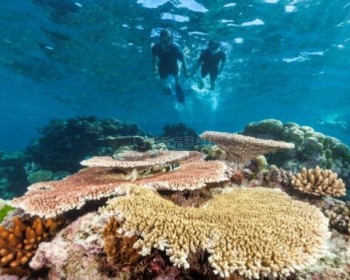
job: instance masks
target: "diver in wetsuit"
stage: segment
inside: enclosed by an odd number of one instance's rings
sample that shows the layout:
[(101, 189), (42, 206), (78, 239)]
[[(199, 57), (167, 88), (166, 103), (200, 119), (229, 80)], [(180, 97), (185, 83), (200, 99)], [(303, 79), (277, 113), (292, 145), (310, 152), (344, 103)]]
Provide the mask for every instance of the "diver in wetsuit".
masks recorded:
[(220, 50), (220, 43), (215, 41), (211, 40), (208, 43), (208, 47), (204, 50), (202, 50), (198, 60), (193, 69), (192, 74), (194, 74), (201, 65), (201, 78), (198, 84), (199, 89), (204, 89), (204, 82), (203, 80), (209, 73), (210, 77), (210, 89), (213, 90), (215, 89), (215, 83), (218, 75), (222, 70), (224, 66), (226, 60), (226, 56), (224, 51)]
[(174, 76), (176, 85), (180, 84), (179, 83), (179, 78), (180, 74), (178, 62), (181, 62), (182, 69), (186, 78), (188, 76), (187, 69), (186, 61), (182, 52), (177, 45), (172, 42), (172, 36), (169, 30), (163, 29), (160, 33), (160, 43), (155, 44), (152, 48), (152, 61), (153, 67), (155, 74), (159, 75), (163, 92), (171, 94), (171, 90), (168, 81), (168, 76)]

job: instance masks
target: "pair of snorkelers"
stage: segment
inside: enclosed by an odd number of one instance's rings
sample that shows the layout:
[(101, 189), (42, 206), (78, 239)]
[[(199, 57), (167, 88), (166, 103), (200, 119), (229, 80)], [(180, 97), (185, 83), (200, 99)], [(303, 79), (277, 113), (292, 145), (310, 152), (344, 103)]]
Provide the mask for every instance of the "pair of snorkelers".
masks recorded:
[[(169, 76), (173, 76), (175, 81), (176, 88), (180, 88), (179, 81), (180, 71), (178, 62), (181, 62), (181, 68), (186, 79), (189, 75), (185, 58), (183, 53), (178, 46), (173, 43), (171, 31), (164, 29), (160, 33), (160, 42), (156, 44), (152, 47), (152, 63), (155, 74), (159, 75), (162, 90), (166, 93), (172, 93), (167, 80)], [(204, 83), (203, 79), (209, 74), (210, 78), (210, 89), (214, 90), (217, 77), (223, 68), (226, 60), (226, 55), (220, 48), (220, 43), (212, 40), (210, 40), (206, 49), (202, 50), (198, 59), (191, 73), (193, 75), (201, 66), (201, 78), (198, 85), (199, 89), (204, 89)]]

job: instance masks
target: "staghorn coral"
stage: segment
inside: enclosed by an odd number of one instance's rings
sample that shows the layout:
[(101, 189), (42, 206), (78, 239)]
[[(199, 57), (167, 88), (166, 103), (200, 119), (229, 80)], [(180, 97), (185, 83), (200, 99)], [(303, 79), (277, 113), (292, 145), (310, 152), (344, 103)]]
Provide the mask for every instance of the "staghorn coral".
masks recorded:
[(206, 131), (200, 135), (201, 138), (208, 141), (213, 142), (219, 146), (223, 150), (227, 153), (227, 159), (236, 163), (240, 165), (244, 165), (250, 160), (258, 156), (262, 155), (283, 149), (290, 149), (294, 148), (294, 144), (280, 141), (268, 140), (260, 139), (252, 137), (236, 134), (219, 132), (211, 131)]
[(44, 220), (38, 217), (33, 220), (24, 222), (17, 215), (13, 219), (13, 226), (7, 229), (0, 225), (0, 253), (1, 257), (0, 264), (2, 274), (18, 274), (20, 275), (28, 273), (28, 264), (35, 252), (39, 244), (40, 243), (51, 238), (58, 229), (60, 222), (50, 219)]
[(201, 153), (193, 151), (192, 152), (186, 151), (159, 151), (155, 154), (148, 152), (144, 153), (131, 151), (125, 151), (121, 156), (121, 160), (110, 158), (112, 157), (94, 157), (83, 161), (80, 163), (84, 166), (93, 167), (112, 167), (117, 168), (123, 170), (142, 169), (150, 168), (154, 166), (161, 165), (167, 165), (177, 163), (184, 161), (193, 159), (197, 160), (202, 157)]
[(337, 178), (337, 173), (335, 173), (330, 170), (326, 170), (322, 169), (318, 166), (314, 169), (306, 169), (304, 166), (299, 173), (294, 176), (291, 182), (292, 186), (302, 192), (312, 194), (312, 195), (323, 196), (328, 195), (336, 197), (343, 196), (346, 194), (345, 184), (343, 182), (341, 178)]
[(105, 218), (112, 216), (123, 222), (122, 227), (119, 231), (127, 236), (139, 236), (140, 238), (134, 245), (134, 249), (140, 249), (141, 255), (148, 255), (153, 248), (164, 250), (174, 264), (180, 267), (189, 268), (188, 258), (190, 254), (200, 250), (205, 250), (210, 254), (209, 262), (215, 273), (223, 277), (227, 277), (236, 272), (248, 278), (256, 278), (268, 276), (285, 276), (311, 265), (324, 254), (326, 242), (330, 235), (328, 231), (328, 221), (317, 208), (306, 203), (294, 201), (280, 191), (260, 188), (241, 188), (215, 196), (204, 208), (180, 208), (169, 201), (162, 199), (154, 190), (139, 188), (133, 189), (130, 195), (125, 197), (118, 197), (109, 201), (108, 206), (100, 209), (101, 216)]

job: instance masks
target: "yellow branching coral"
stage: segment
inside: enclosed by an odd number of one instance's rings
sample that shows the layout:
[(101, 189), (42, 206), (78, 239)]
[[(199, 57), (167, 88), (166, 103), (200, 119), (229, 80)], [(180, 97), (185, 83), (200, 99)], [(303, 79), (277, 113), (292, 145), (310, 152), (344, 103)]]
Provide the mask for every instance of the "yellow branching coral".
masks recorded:
[(328, 221), (317, 208), (306, 203), (295, 201), (280, 191), (263, 188), (246, 188), (238, 189), (215, 196), (208, 204), (201, 208), (181, 208), (162, 198), (154, 190), (143, 188), (135, 188), (129, 196), (119, 197), (109, 201), (108, 206), (100, 209), (102, 216), (114, 216), (123, 223), (119, 231), (127, 236), (137, 235), (141, 238), (134, 244), (134, 248), (139, 249), (142, 255), (149, 255), (153, 247), (164, 250), (174, 264), (185, 268), (189, 267), (188, 258), (190, 253), (194, 253), (199, 249), (206, 250), (210, 254), (209, 261), (215, 273), (223, 277), (227, 277), (231, 274), (236, 272), (248, 278), (258, 278), (268, 276), (286, 276), (293, 272), (304, 268), (314, 263), (325, 252), (325, 244), (330, 235), (328, 229)]
[(294, 187), (300, 191), (314, 195), (321, 196), (329, 195), (335, 197), (343, 196), (346, 194), (346, 190), (345, 185), (342, 179), (338, 178), (337, 174), (330, 170), (326, 170), (322, 169), (318, 166), (314, 169), (307, 169), (303, 167), (300, 172), (293, 177), (291, 183)]
[(238, 164), (244, 165), (248, 161), (258, 156), (277, 151), (283, 149), (289, 149), (294, 148), (294, 144), (280, 141), (268, 140), (261, 139), (242, 135), (229, 133), (210, 131), (206, 131), (199, 136), (203, 139), (212, 142), (216, 144), (223, 150), (227, 153), (227, 160), (231, 160)]

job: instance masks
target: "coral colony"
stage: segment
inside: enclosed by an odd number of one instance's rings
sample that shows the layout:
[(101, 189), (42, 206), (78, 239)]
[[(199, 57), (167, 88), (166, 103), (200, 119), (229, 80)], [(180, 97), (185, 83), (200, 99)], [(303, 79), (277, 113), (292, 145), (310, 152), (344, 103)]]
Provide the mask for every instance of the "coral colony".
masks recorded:
[[(302, 168), (299, 173), (289, 173), (273, 165), (268, 169), (266, 160), (262, 155), (282, 150), (293, 150), (296, 145), (284, 141), (268, 140), (236, 134), (208, 131), (200, 135), (202, 139), (216, 144), (204, 152), (192, 151), (149, 150), (143, 152), (127, 150), (113, 157), (103, 156), (92, 157), (81, 162), (82, 170), (59, 181), (49, 181), (32, 184), (24, 195), (13, 199), (11, 205), (18, 208), (12, 223), (9, 217), (0, 229), (1, 274), (38, 279), (200, 279), (277, 279), (299, 279), (307, 270), (317, 278), (328, 268), (317, 266), (327, 255), (329, 244), (334, 244), (335, 235), (331, 236), (330, 226), (348, 234), (350, 229), (348, 204), (330, 200), (330, 196), (342, 196), (346, 194), (345, 184), (333, 171), (316, 166), (312, 169)], [(343, 251), (345, 256), (350, 259), (349, 249)]]

